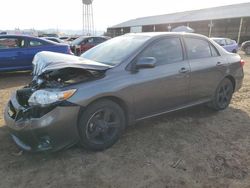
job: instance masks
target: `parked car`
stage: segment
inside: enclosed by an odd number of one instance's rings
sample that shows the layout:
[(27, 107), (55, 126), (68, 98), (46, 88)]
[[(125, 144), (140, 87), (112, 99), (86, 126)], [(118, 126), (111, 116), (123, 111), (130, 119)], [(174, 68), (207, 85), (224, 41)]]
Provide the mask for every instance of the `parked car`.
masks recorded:
[(42, 37), (43, 39), (52, 41), (58, 43), (66, 43), (64, 41), (56, 37)]
[(241, 48), (247, 55), (250, 55), (250, 41), (246, 41), (242, 43)]
[(201, 104), (206, 104), (216, 111), (224, 110), (228, 107), (233, 94), (241, 87), (243, 79), (243, 68), (244, 62), (238, 54), (233, 54), (226, 51), (216, 43), (204, 36), (195, 34), (173, 33), (143, 33), (139, 34), (129, 34), (111, 39), (87, 51), (79, 57), (49, 52), (42, 52), (37, 54), (34, 59), (33, 81), (27, 86), (16, 91), (11, 98), (5, 110), (5, 121), (15, 142), (24, 150), (33, 151), (40, 151), (49, 150), (54, 151), (71, 146), (80, 141), (83, 147), (92, 150), (103, 150), (113, 145), (120, 137), (126, 126), (141, 120), (169, 112)]
[(229, 52), (236, 53), (237, 53), (237, 52), (239, 48), (239, 47), (236, 41), (228, 38), (210, 38), (213, 40), (221, 46), (226, 50)]
[(1, 36), (0, 37), (0, 71), (6, 71), (27, 70), (32, 69), (32, 61), (35, 54), (42, 51), (47, 51), (58, 52), (68, 54), (72, 54), (69, 45), (65, 44), (60, 44), (53, 42), (52, 42), (38, 38), (28, 36), (14, 35), (3, 35)]
[(45, 34), (47, 33), (43, 34), (42, 33), (41, 37), (54, 37), (58, 38), (59, 37), (58, 34), (52, 33)]
[(67, 36), (69, 37), (65, 36), (64, 37), (60, 37), (58, 38), (66, 42), (72, 42), (72, 41), (77, 39), (79, 36)]
[(71, 49), (74, 54), (79, 56), (80, 55), (84, 52), (101, 43), (104, 42), (109, 39), (109, 37), (105, 37), (99, 36), (101, 37), (86, 36), (82, 36), (71, 42)]

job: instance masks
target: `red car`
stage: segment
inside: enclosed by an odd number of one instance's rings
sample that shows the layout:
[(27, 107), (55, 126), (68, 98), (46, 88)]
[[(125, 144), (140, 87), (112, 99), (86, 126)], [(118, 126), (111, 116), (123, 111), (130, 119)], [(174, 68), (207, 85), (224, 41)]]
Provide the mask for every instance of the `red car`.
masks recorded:
[(79, 56), (80, 55), (91, 48), (111, 38), (104, 36), (95, 37), (93, 36), (82, 36), (72, 41), (71, 45), (71, 49), (74, 54)]

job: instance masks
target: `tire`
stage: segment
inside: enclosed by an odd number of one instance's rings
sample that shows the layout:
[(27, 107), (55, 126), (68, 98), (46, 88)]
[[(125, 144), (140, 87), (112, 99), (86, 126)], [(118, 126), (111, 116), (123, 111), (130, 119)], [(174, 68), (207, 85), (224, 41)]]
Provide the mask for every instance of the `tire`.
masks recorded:
[(222, 80), (222, 81), (218, 86), (215, 92), (214, 97), (212, 101), (209, 105), (212, 109), (216, 111), (220, 111), (226, 109), (229, 105), (230, 104), (234, 89), (233, 86), (232, 81), (227, 78), (226, 78)]
[(108, 148), (115, 144), (121, 136), (124, 130), (126, 125), (126, 121), (123, 109), (116, 103), (110, 100), (101, 100), (94, 103), (87, 107), (87, 109), (80, 115), (79, 122), (79, 132), (81, 144), (85, 149), (95, 151), (100, 151)]
[(245, 53), (248, 55), (250, 55), (250, 46), (247, 46), (245, 49)]

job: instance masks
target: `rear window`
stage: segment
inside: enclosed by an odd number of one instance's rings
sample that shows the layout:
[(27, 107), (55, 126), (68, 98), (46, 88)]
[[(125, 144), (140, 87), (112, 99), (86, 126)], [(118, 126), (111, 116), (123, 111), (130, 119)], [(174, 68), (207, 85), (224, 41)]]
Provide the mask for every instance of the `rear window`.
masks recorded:
[(230, 39), (226, 39), (226, 43), (227, 45), (231, 45), (235, 44), (235, 41)]
[(74, 45), (79, 45), (88, 37), (82, 36), (84, 37), (80, 37), (74, 40), (73, 40), (71, 44)]
[(224, 39), (213, 39), (215, 42), (221, 46), (225, 46), (226, 44), (226, 40)]
[(96, 45), (101, 43), (107, 40), (104, 38), (100, 38), (96, 37), (95, 39), (94, 37), (94, 42)]

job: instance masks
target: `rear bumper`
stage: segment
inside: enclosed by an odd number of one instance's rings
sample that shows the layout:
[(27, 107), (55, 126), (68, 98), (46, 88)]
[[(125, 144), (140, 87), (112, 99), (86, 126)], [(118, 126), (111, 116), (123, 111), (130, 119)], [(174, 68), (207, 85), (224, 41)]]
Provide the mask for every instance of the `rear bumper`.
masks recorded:
[(235, 91), (237, 91), (242, 87), (243, 83), (243, 78), (241, 79), (237, 79), (236, 82), (235, 87)]
[(244, 71), (242, 67), (241, 69), (239, 69), (236, 73), (234, 77), (235, 79), (235, 91), (237, 91), (242, 87), (243, 83), (244, 75)]
[(18, 111), (23, 111), (22, 106), (20, 106), (16, 99), (15, 94), (11, 99), (5, 110), (4, 116), (7, 126), (12, 137), (16, 144), (22, 149), (28, 151), (45, 151), (49, 150), (52, 151), (56, 151), (64, 148), (69, 147), (79, 141), (77, 126), (78, 113), (80, 108), (79, 106), (57, 106), (41, 117), (37, 118), (32, 117), (32, 113), (21, 116), (17, 119), (12, 117), (10, 106), (10, 103), (14, 109)]

